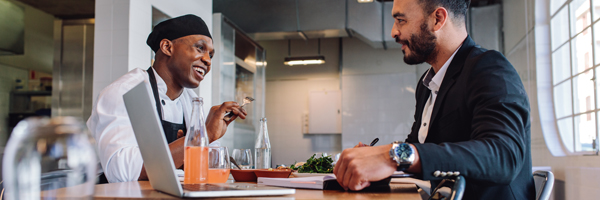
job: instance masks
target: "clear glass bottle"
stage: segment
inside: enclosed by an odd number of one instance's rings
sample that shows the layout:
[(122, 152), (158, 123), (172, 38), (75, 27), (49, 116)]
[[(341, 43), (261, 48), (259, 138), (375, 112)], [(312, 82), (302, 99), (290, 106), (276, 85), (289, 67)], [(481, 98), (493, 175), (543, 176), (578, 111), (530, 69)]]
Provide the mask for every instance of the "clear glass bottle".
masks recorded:
[(271, 147), (268, 133), (267, 124), (267, 118), (263, 118), (261, 119), (260, 120), (260, 128), (255, 144), (255, 169), (262, 169), (271, 168)]
[(32, 117), (19, 122), (13, 131), (6, 147), (3, 162), (3, 175), (6, 199), (57, 199), (58, 189), (62, 188), (66, 191), (78, 191), (74, 193), (68, 192), (71, 196), (64, 196), (65, 198), (86, 199), (92, 199), (97, 175), (97, 155), (93, 146), (93, 140), (79, 119), (72, 117), (57, 117), (52, 119), (44, 117)]
[(190, 184), (207, 183), (208, 179), (208, 163), (209, 141), (206, 129), (202, 106), (203, 104), (203, 99), (199, 97), (197, 98), (193, 98), (192, 102), (193, 106), (192, 115), (185, 139), (184, 152), (184, 184)]

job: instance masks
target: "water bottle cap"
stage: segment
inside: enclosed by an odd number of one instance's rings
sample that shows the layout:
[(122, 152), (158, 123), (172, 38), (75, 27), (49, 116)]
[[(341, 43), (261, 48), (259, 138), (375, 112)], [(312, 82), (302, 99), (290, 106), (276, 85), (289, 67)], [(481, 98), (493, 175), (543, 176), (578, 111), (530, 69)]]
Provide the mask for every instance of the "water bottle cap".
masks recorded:
[(192, 100), (192, 102), (199, 101), (197, 102), (203, 103), (203, 98), (201, 97), (193, 97)]

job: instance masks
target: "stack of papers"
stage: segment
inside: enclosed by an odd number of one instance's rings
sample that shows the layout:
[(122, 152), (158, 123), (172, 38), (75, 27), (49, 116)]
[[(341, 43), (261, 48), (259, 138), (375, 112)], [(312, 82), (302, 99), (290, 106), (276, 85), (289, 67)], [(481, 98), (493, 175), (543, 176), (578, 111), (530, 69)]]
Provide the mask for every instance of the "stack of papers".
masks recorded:
[(295, 188), (318, 189), (335, 189), (335, 185), (340, 188), (341, 188), (337, 182), (335, 175), (329, 175), (325, 176), (316, 176), (296, 178), (271, 178), (259, 177), (257, 180), (257, 184), (262, 185), (276, 186), (285, 187)]

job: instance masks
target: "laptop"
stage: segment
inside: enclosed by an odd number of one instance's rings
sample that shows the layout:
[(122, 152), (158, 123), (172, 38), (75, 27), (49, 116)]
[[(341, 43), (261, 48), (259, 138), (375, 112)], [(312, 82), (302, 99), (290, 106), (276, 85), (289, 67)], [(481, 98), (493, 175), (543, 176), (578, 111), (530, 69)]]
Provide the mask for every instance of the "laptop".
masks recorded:
[(155, 108), (154, 100), (151, 97), (152, 92), (145, 82), (142, 82), (123, 95), (124, 102), (143, 158), (145, 167), (151, 186), (156, 190), (179, 197), (228, 197), (251, 196), (269, 196), (295, 194), (295, 189), (272, 187), (246, 183), (199, 184), (182, 184), (178, 179), (173, 161), (161, 123)]

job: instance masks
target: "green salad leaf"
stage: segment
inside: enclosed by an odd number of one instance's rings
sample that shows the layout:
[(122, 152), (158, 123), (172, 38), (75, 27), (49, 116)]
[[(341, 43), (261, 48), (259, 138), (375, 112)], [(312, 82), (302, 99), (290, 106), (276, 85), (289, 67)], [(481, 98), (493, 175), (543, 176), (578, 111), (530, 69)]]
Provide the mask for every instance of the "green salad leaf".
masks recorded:
[(315, 155), (314, 153), (306, 162), (306, 163), (301, 166), (295, 168), (295, 164), (291, 166), (291, 169), (296, 170), (300, 173), (333, 173), (333, 164), (332, 166), (333, 161), (331, 157), (329, 156), (323, 156), (319, 158), (315, 158), (316, 153)]

